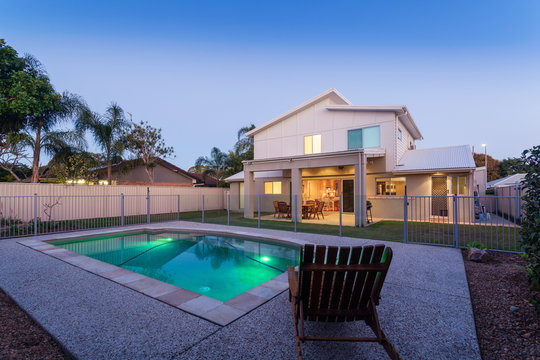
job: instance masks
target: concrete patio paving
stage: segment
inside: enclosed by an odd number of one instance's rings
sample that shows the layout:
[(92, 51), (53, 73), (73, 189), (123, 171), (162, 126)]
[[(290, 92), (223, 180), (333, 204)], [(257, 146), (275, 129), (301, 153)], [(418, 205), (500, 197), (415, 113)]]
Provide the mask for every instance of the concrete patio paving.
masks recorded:
[[(145, 295), (18, 243), (21, 239), (0, 240), (0, 287), (49, 332), (75, 357), (82, 359), (296, 359), (296, 350), (290, 305), (286, 291), (226, 326), (220, 326), (149, 297)], [(394, 251), (394, 258), (382, 294), (381, 304), (378, 308), (382, 327), (403, 359), (481, 359), (478, 346), (468, 288), (461, 253), (455, 249), (388, 242)], [(126, 227), (121, 230), (170, 228), (235, 232), (244, 235), (267, 236), (300, 243), (307, 242), (338, 245), (360, 245), (382, 243), (378, 241), (310, 234), (184, 222), (169, 222), (149, 225)], [(303, 345), (305, 359), (385, 359), (386, 355), (380, 345), (363, 343), (307, 343)], [(342, 334), (370, 334), (363, 323), (335, 324), (310, 324), (306, 331), (319, 332), (338, 332)], [(117, 229), (79, 232), (76, 236), (101, 234)], [(61, 238), (67, 234), (58, 234), (38, 237), (45, 240)]]

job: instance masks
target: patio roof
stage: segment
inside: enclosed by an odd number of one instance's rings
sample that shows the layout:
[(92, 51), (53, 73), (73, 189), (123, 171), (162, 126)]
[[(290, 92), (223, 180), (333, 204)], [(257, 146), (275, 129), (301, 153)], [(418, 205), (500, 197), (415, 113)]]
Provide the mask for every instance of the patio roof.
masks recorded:
[(470, 145), (459, 145), (461, 146), (442, 147), (438, 148), (422, 149), (408, 150), (402, 157), (393, 171), (397, 173), (402, 172), (418, 172), (427, 171), (450, 170), (470, 170), (476, 168)]

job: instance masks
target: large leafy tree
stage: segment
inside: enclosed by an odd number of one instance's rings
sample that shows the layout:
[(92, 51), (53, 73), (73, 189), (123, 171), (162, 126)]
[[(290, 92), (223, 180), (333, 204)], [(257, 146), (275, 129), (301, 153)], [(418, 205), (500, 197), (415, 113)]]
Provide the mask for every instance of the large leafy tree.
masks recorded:
[(242, 157), (243, 160), (249, 160), (253, 159), (254, 153), (254, 145), (253, 138), (247, 137), (246, 133), (254, 129), (256, 125), (252, 124), (249, 126), (243, 127), (238, 130), (237, 135), (237, 141), (234, 147), (234, 151), (236, 155)]
[(79, 111), (79, 115), (76, 121), (76, 128), (82, 132), (89, 130), (93, 136), (94, 140), (100, 147), (103, 152), (107, 166), (107, 178), (109, 186), (112, 182), (112, 160), (121, 157), (124, 150), (124, 130), (129, 126), (125, 118), (123, 109), (117, 104), (113, 102), (107, 108), (104, 115), (93, 112), (86, 106), (82, 106)]
[(501, 176), (504, 177), (518, 173), (525, 173), (526, 171), (526, 167), (523, 163), (522, 159), (518, 158), (505, 158), (507, 159), (503, 159), (500, 163), (500, 166)]
[(28, 68), (26, 59), (18, 56), (17, 51), (6, 44), (4, 40), (0, 38), (0, 136), (4, 135), (10, 132), (16, 132), (24, 127), (27, 116), (39, 110), (39, 96), (34, 99), (35, 92), (31, 88), (32, 81), (28, 77)]
[(161, 129), (154, 128), (147, 123), (141, 121), (139, 124), (135, 123), (131, 123), (128, 129), (124, 133), (124, 138), (126, 149), (132, 153), (135, 157), (143, 163), (146, 172), (151, 185), (154, 185), (154, 170), (157, 164), (158, 159), (162, 157), (169, 157), (173, 156), (174, 152), (173, 148), (166, 146), (161, 134)]
[(3, 140), (0, 144), (0, 169), (1, 169), (9, 173), (13, 179), (20, 182), (26, 174), (25, 172), (20, 170), (27, 168), (21, 161), (27, 159), (26, 144), (24, 134), (11, 132), (3, 137)]
[[(490, 181), (501, 178), (500, 165), (500, 161), (495, 159), (489, 155), (487, 155), (487, 181)], [(485, 159), (485, 154), (479, 153), (473, 153), (474, 160), (477, 167), (486, 166)]]
[(540, 312), (540, 144), (530, 149), (524, 151), (521, 158), (524, 168), (526, 174), (522, 184), (525, 194), (523, 197), (523, 215), (521, 232), (522, 244), (525, 255), (529, 262), (527, 269), (526, 268), (531, 289), (531, 301), (537, 312)]

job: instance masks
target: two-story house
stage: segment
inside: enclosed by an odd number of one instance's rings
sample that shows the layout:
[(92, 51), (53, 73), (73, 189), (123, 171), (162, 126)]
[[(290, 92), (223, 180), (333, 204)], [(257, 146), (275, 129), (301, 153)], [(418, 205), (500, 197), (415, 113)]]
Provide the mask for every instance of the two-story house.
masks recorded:
[[(301, 202), (316, 200), (324, 202), (326, 211), (338, 211), (341, 205), (343, 212), (354, 214), (356, 227), (366, 223), (366, 201), (406, 195), (472, 195), (475, 166), (470, 145), (428, 149), (416, 149), (416, 141), (423, 139), (422, 135), (405, 105), (393, 106), (353, 105), (335, 89), (330, 89), (295, 108), (259, 126), (245, 135), (254, 139), (254, 160), (244, 162), (244, 171), (226, 179), (231, 185), (231, 208), (244, 211), (245, 217), (252, 217), (259, 206), (265, 211), (273, 211), (273, 200), (287, 201), (295, 205), (297, 220), (301, 220)], [(433, 208), (433, 215), (447, 216), (446, 203)], [(258, 195), (263, 195), (260, 205)]]

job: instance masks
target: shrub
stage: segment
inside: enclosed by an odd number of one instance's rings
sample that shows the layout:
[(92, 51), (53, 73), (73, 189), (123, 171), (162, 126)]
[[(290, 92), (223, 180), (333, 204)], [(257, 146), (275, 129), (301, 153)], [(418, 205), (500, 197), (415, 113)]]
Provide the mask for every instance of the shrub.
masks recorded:
[(525, 166), (526, 175), (522, 183), (523, 187), (526, 191), (523, 201), (523, 221), (521, 230), (522, 244), (525, 257), (529, 263), (526, 270), (531, 291), (531, 302), (535, 307), (536, 311), (540, 313), (540, 144), (522, 153), (522, 159)]
[(474, 248), (483, 250), (487, 250), (487, 249), (482, 243), (473, 241), (466, 244), (466, 247), (469, 252), (471, 248)]

